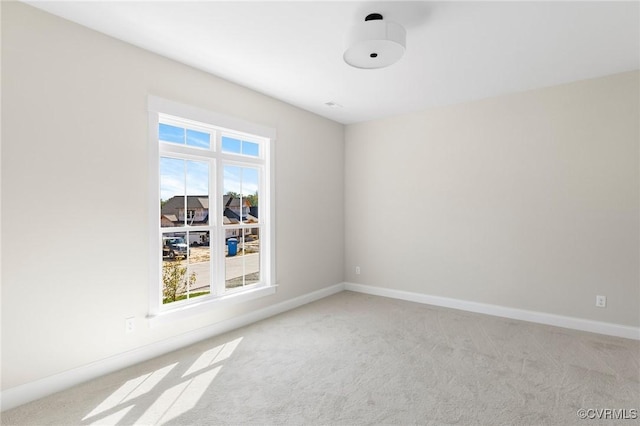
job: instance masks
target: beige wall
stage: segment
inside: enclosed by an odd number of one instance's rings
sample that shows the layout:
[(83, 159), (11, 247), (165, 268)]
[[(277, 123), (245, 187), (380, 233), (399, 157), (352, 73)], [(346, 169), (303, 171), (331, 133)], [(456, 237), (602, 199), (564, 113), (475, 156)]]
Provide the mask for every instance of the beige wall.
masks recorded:
[[(343, 277), (343, 202), (344, 166), (343, 126), (191, 68), (102, 35), (20, 3), (2, 2), (2, 369), (3, 390), (155, 342), (341, 282)], [(144, 318), (148, 311), (147, 97), (151, 94), (275, 128), (278, 135), (276, 146), (276, 226), (278, 291), (274, 296), (149, 329)], [(124, 319), (131, 316), (137, 317), (137, 331), (132, 334), (124, 334)]]
[[(346, 246), (345, 279), (351, 282), (491, 304), (633, 326), (640, 325), (639, 228), (639, 72), (629, 73), (443, 108), (393, 118), (347, 126), (345, 133), (346, 153)], [(595, 308), (595, 295), (607, 295), (608, 307)], [(361, 275), (354, 275), (355, 266), (361, 266)]]

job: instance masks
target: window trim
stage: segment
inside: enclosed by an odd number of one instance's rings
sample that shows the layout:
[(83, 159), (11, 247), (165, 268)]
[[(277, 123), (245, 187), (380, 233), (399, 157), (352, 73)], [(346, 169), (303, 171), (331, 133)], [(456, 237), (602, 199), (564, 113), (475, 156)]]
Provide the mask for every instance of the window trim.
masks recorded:
[[(210, 311), (215, 307), (224, 306), (243, 302), (275, 293), (277, 287), (275, 269), (275, 198), (274, 183), (276, 130), (271, 128), (196, 107), (150, 95), (148, 99), (149, 169), (149, 195), (148, 199), (149, 213), (149, 312), (147, 316), (151, 326)], [(268, 196), (261, 200), (262, 207), (261, 212), (264, 217), (264, 230), (263, 249), (265, 258), (263, 276), (265, 281), (260, 285), (252, 285), (246, 289), (230, 292), (203, 300), (194, 299), (188, 302), (175, 305), (162, 305), (161, 300), (161, 266), (157, 250), (157, 243), (160, 233), (160, 165), (159, 161), (160, 151), (158, 140), (158, 125), (161, 115), (175, 116), (188, 121), (210, 125), (218, 129), (218, 134), (245, 136), (250, 140), (259, 137), (269, 139), (267, 146), (261, 147), (265, 169), (264, 181), (261, 185)], [(216, 169), (234, 158), (238, 160), (238, 155), (221, 153), (221, 145), (215, 147), (219, 162)], [(255, 157), (240, 155), (245, 164), (252, 162)], [(217, 186), (212, 194), (219, 195)], [(177, 151), (181, 151), (181, 145), (175, 145)], [(220, 230), (224, 231), (224, 227), (220, 226)]]

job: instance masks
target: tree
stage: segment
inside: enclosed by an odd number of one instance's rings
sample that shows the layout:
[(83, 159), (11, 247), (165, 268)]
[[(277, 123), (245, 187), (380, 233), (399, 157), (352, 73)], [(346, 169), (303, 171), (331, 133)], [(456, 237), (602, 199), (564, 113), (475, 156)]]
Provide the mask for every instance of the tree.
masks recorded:
[(230, 197), (231, 198), (240, 198), (240, 194), (237, 193), (232, 191), (230, 191), (225, 194), (225, 195)]
[[(187, 287), (187, 267), (182, 265), (181, 261), (175, 260), (168, 261), (163, 264), (163, 302), (166, 303), (175, 302), (180, 295), (186, 291)], [(195, 284), (196, 278), (195, 272), (192, 272), (188, 278), (188, 285), (191, 286)]]
[(245, 199), (249, 201), (250, 206), (258, 206), (258, 192), (257, 190), (254, 194), (245, 196)]

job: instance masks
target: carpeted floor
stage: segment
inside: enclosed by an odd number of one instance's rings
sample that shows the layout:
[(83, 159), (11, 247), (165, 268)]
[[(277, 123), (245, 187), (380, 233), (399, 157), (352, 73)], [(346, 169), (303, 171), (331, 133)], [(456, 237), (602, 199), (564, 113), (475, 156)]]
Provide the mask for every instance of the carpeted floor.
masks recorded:
[[(614, 417), (634, 417), (634, 410), (640, 410), (640, 342), (348, 292), (343, 292), (314, 303), (101, 378), (3, 413), (2, 425), (161, 424), (177, 425), (312, 424), (411, 424), (554, 425), (635, 424), (638, 420), (610, 420)], [(585, 408), (589, 417), (605, 416), (609, 420), (581, 419), (576, 412)], [(596, 412), (603, 409), (627, 411)]]

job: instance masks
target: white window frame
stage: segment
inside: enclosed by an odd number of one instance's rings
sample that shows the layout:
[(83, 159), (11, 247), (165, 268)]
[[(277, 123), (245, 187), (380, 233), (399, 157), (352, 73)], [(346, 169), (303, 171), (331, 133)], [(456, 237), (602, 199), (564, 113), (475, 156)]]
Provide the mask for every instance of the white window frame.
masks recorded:
[[(275, 265), (275, 238), (274, 219), (275, 215), (273, 179), (276, 132), (274, 129), (188, 105), (149, 95), (148, 100), (149, 123), (149, 254), (150, 268), (149, 291), (149, 318), (151, 326), (185, 317), (210, 311), (216, 307), (238, 303), (274, 294), (276, 290)], [(223, 166), (229, 164), (263, 167), (260, 184), (260, 225), (239, 223), (231, 228), (260, 228), (260, 258), (261, 282), (237, 289), (227, 291), (211, 282), (211, 295), (166, 304), (162, 304), (162, 273), (161, 240), (160, 183), (160, 155), (172, 152), (187, 154), (196, 148), (176, 145), (167, 150), (160, 150), (158, 123), (170, 121), (169, 117), (175, 117), (181, 120), (194, 122), (193, 129), (200, 123), (214, 129), (215, 139), (210, 140), (215, 146), (214, 150), (204, 152), (215, 161), (215, 168), (210, 168), (209, 227), (215, 229), (210, 234), (212, 253), (211, 261), (213, 273), (224, 274), (224, 256), (217, 255), (224, 252), (224, 236), (229, 226), (223, 226), (223, 210), (220, 205), (223, 188)], [(226, 154), (221, 151), (221, 134), (239, 137), (250, 141), (260, 139), (260, 159), (238, 154)]]

